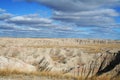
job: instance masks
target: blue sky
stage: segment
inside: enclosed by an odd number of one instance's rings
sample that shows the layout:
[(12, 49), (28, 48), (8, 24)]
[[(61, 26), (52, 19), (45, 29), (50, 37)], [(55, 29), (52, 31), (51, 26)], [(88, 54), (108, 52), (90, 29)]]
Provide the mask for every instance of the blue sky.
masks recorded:
[(112, 39), (120, 39), (120, 0), (1, 0), (0, 3), (0, 37), (27, 37), (46, 38), (83, 38)]

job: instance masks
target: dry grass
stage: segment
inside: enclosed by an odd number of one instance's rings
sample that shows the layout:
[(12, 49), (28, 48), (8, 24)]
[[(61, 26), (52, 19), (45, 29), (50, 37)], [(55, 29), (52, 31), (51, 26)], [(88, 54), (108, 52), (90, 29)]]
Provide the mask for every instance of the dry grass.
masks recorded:
[(73, 79), (74, 77), (70, 75), (64, 75), (60, 73), (56, 72), (43, 72), (45, 71), (41, 72), (27, 73), (20, 72), (16, 70), (17, 71), (13, 70), (15, 71), (5, 70), (1, 70), (0, 72), (0, 76), (4, 76), (8, 77), (6, 76), (19, 75), (23, 75), (23, 77), (27, 75), (30, 76), (35, 76), (44, 77), (52, 79), (52, 78), (57, 79)]
[[(29, 49), (45, 48), (71, 48), (69, 49), (73, 48), (82, 49), (79, 51), (83, 50), (83, 52), (90, 53), (98, 53), (108, 49), (120, 49), (120, 44), (113, 43), (105, 44), (104, 43), (100, 44), (72, 44), (72, 42), (69, 46), (68, 44), (63, 45), (65, 44), (57, 45), (38, 45), (43, 42), (41, 42), (38, 44), (33, 43), (38, 41), (34, 41), (30, 44), (27, 43), (29, 42), (22, 40), (18, 39), (18, 41), (15, 40), (14, 39), (12, 43), (12, 40), (12, 39), (10, 40), (11, 42), (7, 41), (5, 43), (4, 39), (2, 42), (1, 40), (0, 47), (1, 51), (2, 50), (1, 48), (10, 48), (8, 47), (12, 45), (16, 48), (17, 48), (18, 45), (20, 49), (20, 51), (25, 48), (26, 49), (30, 50)], [(77, 80), (83, 80), (85, 77), (71, 75), (65, 74), (63, 74), (59, 72), (43, 72), (45, 71), (39, 72), (29, 73), (25, 73), (15, 70), (14, 71), (8, 70), (0, 70), (0, 76), (10, 76), (15, 74), (16, 75), (23, 75), (23, 76), (27, 75), (32, 76), (36, 76), (49, 78), (53, 79), (51, 78), (56, 78), (53, 80), (59, 80), (57, 79), (63, 80), (61, 79), (74, 80), (72, 79)], [(110, 77), (108, 76), (103, 76), (101, 77), (94, 77), (87, 79), (90, 80), (110, 80)], [(54, 58), (52, 55), (51, 59), (52, 57), (53, 61), (61, 60), (61, 61), (65, 59), (58, 57), (55, 56)], [(12, 57), (16, 57), (18, 55), (19, 51), (18, 51), (11, 55)], [(15, 43), (13, 44), (14, 40), (15, 41)], [(116, 79), (119, 80), (120, 80), (120, 78)], [(17, 43), (21, 43), (20, 45)], [(32, 40), (31, 38), (30, 40)], [(45, 43), (44, 41), (43, 43)], [(13, 51), (15, 51), (14, 49)], [(31, 54), (33, 54), (32, 52)], [(36, 55), (35, 57), (37, 57)], [(23, 45), (24, 44), (26, 45)]]
[(13, 70), (15, 71), (5, 70), (0, 70), (0, 76), (8, 76), (12, 74), (23, 74), (21, 72), (17, 71)]
[(97, 53), (102, 52), (103, 49), (119, 49), (120, 48), (120, 44), (112, 43), (114, 44), (111, 43), (109, 44), (87, 44), (81, 45), (83, 44), (79, 45), (73, 45), (69, 46), (71, 45), (67, 46), (56, 45), (52, 45), (38, 46), (32, 46), (34, 45), (28, 46), (20, 46), (22, 47), (35, 48), (77, 48), (82, 49), (86, 52), (91, 53)]
[[(63, 80), (61, 79), (65, 80), (86, 80), (84, 79), (86, 78), (84, 77), (78, 76), (68, 75), (70, 74), (63, 75), (62, 73), (54, 72), (43, 72), (45, 71), (41, 72), (28, 73), (24, 73), (17, 71), (13, 71), (7, 70), (4, 70), (0, 71), (0, 76), (9, 76), (7, 77), (14, 75), (22, 75), (22, 77), (27, 76), (25, 75), (30, 76), (37, 76), (47, 78), (52, 80), (52, 79), (56, 80), (60, 80), (58, 79)], [(103, 76), (99, 77), (93, 77), (86, 79), (87, 80), (111, 80), (110, 76)], [(113, 80), (120, 80), (120, 77), (117, 78)]]

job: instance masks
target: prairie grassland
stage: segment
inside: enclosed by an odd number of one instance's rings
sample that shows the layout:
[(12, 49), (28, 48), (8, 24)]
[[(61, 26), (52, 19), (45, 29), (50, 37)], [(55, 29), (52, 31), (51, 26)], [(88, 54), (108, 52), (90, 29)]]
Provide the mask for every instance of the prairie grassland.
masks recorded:
[[(29, 80), (27, 79), (32, 80), (111, 80), (110, 76), (102, 76), (98, 77), (94, 76), (86, 79), (84, 76), (77, 76), (66, 74), (64, 75), (58, 72), (43, 72), (45, 71), (41, 72), (28, 73), (24, 73), (17, 71), (3, 70), (1, 71), (0, 72), (0, 80)], [(116, 77), (118, 78), (112, 79), (115, 80), (120, 80), (120, 77)]]

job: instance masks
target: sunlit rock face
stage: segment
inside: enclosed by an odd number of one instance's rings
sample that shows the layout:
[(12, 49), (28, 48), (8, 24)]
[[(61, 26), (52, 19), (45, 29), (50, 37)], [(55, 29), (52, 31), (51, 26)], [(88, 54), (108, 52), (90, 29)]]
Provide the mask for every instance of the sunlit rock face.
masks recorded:
[(36, 68), (35, 67), (20, 60), (15, 58), (6, 57), (0, 56), (0, 68), (1, 72), (3, 69), (3, 71), (6, 70), (7, 72), (7, 70), (12, 72), (13, 71), (23, 72), (28, 73), (35, 72), (36, 70)]

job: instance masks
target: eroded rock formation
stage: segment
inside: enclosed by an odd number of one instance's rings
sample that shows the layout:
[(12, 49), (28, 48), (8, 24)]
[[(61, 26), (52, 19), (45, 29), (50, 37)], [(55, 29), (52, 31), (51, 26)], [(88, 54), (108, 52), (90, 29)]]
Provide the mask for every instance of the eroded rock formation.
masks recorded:
[(24, 73), (29, 73), (36, 72), (36, 67), (26, 63), (16, 58), (13, 58), (0, 56), (0, 71), (11, 71), (9, 72), (17, 71), (21, 73), (23, 72)]
[(120, 50), (108, 50), (110, 51), (106, 51), (105, 55), (106, 53), (106, 56), (104, 56), (101, 62), (101, 65), (100, 65), (98, 70), (96, 74), (98, 76), (103, 75), (101, 74), (106, 74), (107, 73), (111, 75), (111, 77), (119, 76), (120, 74)]
[(52, 71), (59, 72), (62, 74), (71, 74), (75, 76), (83, 76), (86, 78), (93, 76), (99, 76), (108, 74), (112, 74), (111, 78), (113, 78), (119, 75), (120, 75), (120, 41), (108, 40), (98, 40), (70, 39), (0, 39), (0, 70), (5, 69), (18, 70), (22, 72), (26, 72), (43, 71)]

